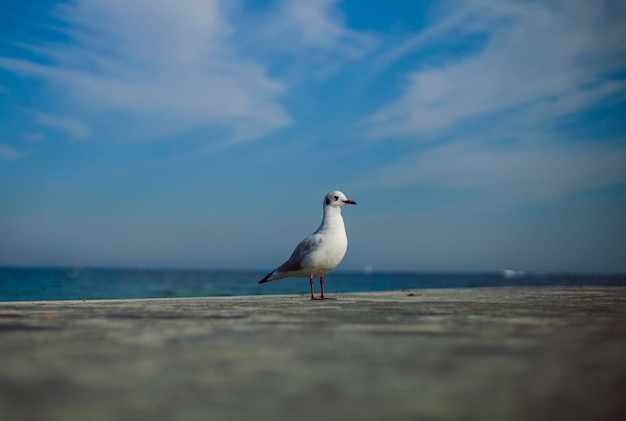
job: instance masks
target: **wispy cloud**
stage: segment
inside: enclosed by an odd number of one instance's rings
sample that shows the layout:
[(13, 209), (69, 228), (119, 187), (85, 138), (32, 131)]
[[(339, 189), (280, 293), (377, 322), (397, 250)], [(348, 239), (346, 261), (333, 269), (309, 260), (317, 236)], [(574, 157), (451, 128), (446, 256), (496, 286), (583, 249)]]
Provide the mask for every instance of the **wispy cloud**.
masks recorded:
[[(169, 132), (183, 131), (212, 124), (219, 124), (232, 129), (235, 137), (260, 135), (291, 123), (288, 114), (276, 101), (282, 91), (282, 86), (268, 77), (260, 65), (241, 56), (229, 46), (229, 38), (234, 29), (227, 22), (226, 10), (219, 2), (189, 0), (176, 4), (165, 1), (141, 1), (129, 3), (118, 1), (80, 1), (59, 5), (56, 11), (57, 17), (66, 26), (71, 42), (39, 45), (36, 50), (53, 64), (44, 64), (18, 59), (5, 58), (0, 61), (2, 67), (47, 81), (62, 95), (61, 99), (73, 106), (76, 114), (95, 114), (101, 119), (112, 113), (131, 116), (127, 133), (136, 133), (140, 138), (143, 130), (137, 126), (145, 125), (157, 120), (161, 128)], [(250, 126), (257, 128), (252, 134), (248, 133)]]
[(369, 117), (366, 124), (373, 138), (419, 136), (450, 129), (463, 122), (509, 112), (523, 119), (532, 114), (533, 125), (583, 108), (599, 100), (626, 92), (626, 82), (615, 77), (615, 73), (626, 66), (626, 28), (623, 24), (626, 12), (617, 2), (555, 1), (537, 3), (533, 2), (475, 0), (467, 3), (463, 8), (384, 56), (387, 60), (396, 59), (408, 54), (419, 54), (423, 41), (444, 43), (454, 34), (468, 35), (481, 34), (487, 37), (486, 45), (475, 54), (437, 67), (428, 67), (426, 62), (422, 68), (406, 74), (404, 90), (399, 97)]
[(36, 122), (44, 127), (59, 131), (69, 136), (70, 139), (74, 141), (81, 141), (87, 138), (91, 135), (91, 129), (79, 121), (71, 118), (58, 116), (44, 113), (32, 110), (25, 110), (28, 114), (32, 115)]
[(275, 8), (264, 14), (260, 14), (250, 17), (251, 23), (256, 29), (253, 37), (246, 37), (243, 43), (246, 53), (258, 57), (262, 62), (271, 59), (269, 66), (272, 72), (280, 76), (290, 86), (311, 79), (322, 79), (331, 75), (347, 63), (362, 58), (377, 47), (378, 42), (373, 36), (349, 29), (337, 7), (338, 0), (300, 1), (280, 0)]
[(466, 206), (472, 203), (485, 207), (508, 207), (523, 204), (557, 201), (573, 194), (613, 184), (626, 184), (626, 173), (623, 168), (626, 161), (626, 148), (619, 147), (620, 141), (616, 140), (599, 149), (590, 142), (565, 147), (545, 145), (546, 142), (528, 146), (521, 144), (498, 148), (488, 148), (478, 142), (455, 143), (433, 148), (376, 170), (365, 178), (368, 189), (381, 189), (417, 186), (439, 192), (465, 192), (471, 195), (459, 194), (459, 202), (452, 202), (453, 207), (461, 202)]
[(578, 191), (626, 182), (626, 145), (623, 139), (595, 139), (569, 139), (565, 117), (601, 105), (623, 102), (626, 94), (626, 82), (621, 72), (626, 68), (626, 28), (623, 24), (626, 8), (619, 2), (554, 1), (536, 2), (474, 0), (467, 2), (458, 10), (448, 10), (443, 19), (384, 55), (385, 66), (413, 54), (419, 56), (424, 45), (444, 45), (453, 38), (480, 34), (484, 35), (484, 44), (470, 53), (457, 55), (429, 66), (427, 57), (407, 73), (399, 96), (368, 117), (362, 127), (370, 138), (393, 142), (401, 139), (416, 145), (414, 155), (399, 158), (365, 177), (370, 188), (420, 187), (437, 191), (461, 192), (459, 203), (477, 202), (482, 206), (509, 206), (561, 198)]
[[(273, 4), (264, 20), (255, 17), (233, 2), (217, 0), (186, 0), (174, 3), (167, 1), (76, 0), (58, 6), (54, 12), (70, 41), (24, 46), (43, 58), (39, 61), (10, 57), (0, 57), (0, 67), (48, 82), (63, 104), (72, 106), (72, 113), (80, 120), (97, 117), (101, 123), (108, 115), (125, 116), (123, 136), (138, 138), (179, 133), (202, 128), (214, 128), (232, 141), (257, 138), (291, 125), (293, 121), (288, 111), (281, 103), (287, 83), (269, 75), (270, 67), (284, 73), (299, 66), (290, 56), (309, 57), (332, 54), (346, 58), (357, 56), (362, 49), (362, 39), (342, 26), (334, 10), (334, 2), (280, 2)], [(304, 66), (310, 73), (320, 66)]]

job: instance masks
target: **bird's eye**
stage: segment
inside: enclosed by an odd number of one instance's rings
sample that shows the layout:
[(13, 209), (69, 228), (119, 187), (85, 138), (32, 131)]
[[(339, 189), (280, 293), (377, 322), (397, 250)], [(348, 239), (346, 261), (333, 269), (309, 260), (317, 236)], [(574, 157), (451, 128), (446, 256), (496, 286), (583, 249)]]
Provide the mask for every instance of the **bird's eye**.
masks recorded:
[(333, 197), (336, 202), (339, 198), (339, 197), (335, 195), (334, 197)]

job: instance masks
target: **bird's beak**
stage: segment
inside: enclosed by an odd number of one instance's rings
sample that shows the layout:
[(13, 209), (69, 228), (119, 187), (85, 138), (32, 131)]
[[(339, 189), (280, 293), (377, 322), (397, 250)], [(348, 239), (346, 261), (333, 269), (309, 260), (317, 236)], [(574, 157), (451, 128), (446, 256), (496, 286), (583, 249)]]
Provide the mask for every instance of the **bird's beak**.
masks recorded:
[(348, 199), (347, 200), (343, 200), (344, 203), (347, 204), (352, 204), (356, 205), (357, 203), (355, 201)]

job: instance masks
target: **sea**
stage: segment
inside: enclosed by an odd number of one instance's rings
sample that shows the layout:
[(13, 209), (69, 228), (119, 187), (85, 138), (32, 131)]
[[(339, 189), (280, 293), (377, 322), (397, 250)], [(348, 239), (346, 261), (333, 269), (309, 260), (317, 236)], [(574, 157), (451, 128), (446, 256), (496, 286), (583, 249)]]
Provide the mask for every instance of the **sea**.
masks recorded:
[[(291, 294), (310, 294), (309, 279), (288, 278), (258, 285), (266, 271), (244, 270), (148, 269), (90, 268), (44, 268), (0, 267), (0, 301), (29, 301), (118, 299), (237, 296)], [(364, 271), (333, 271), (325, 277), (325, 291), (329, 296), (333, 293), (402, 290), (415, 290), (433, 288), (467, 288), (490, 287), (539, 286), (626, 286), (626, 274), (545, 273), (508, 270), (496, 272), (380, 272), (368, 270)], [(316, 294), (319, 294), (319, 281), (315, 280)]]

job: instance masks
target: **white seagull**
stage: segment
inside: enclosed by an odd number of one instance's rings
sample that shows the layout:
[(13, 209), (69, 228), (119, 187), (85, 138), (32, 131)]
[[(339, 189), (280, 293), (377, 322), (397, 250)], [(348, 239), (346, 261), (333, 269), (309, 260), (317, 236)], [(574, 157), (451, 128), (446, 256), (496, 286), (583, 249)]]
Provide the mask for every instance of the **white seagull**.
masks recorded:
[[(324, 210), (322, 222), (318, 229), (299, 243), (288, 260), (268, 274), (258, 284), (289, 277), (310, 278), (311, 300), (323, 300), (328, 299), (324, 294), (324, 276), (338, 265), (345, 255), (347, 248), (347, 237), (341, 211), (342, 207), (348, 204), (356, 204), (356, 202), (347, 198), (342, 192), (335, 190), (327, 194), (324, 199)], [(314, 295), (314, 277), (320, 277), (321, 295), (318, 299)]]

